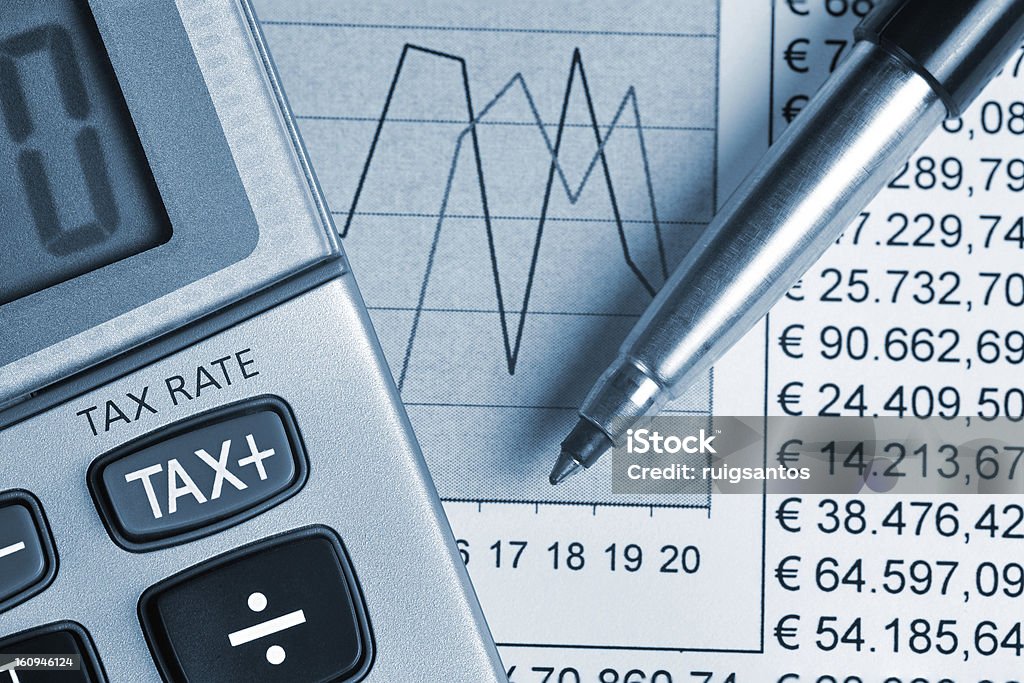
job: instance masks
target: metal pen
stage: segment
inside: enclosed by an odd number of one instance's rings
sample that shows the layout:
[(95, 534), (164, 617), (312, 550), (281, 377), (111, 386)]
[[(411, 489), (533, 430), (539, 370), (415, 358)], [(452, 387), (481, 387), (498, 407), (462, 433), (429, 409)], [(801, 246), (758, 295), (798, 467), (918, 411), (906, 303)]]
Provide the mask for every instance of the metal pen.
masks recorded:
[(882, 0), (855, 30), (856, 41), (849, 55), (734, 193), (666, 283), (626, 339), (615, 361), (601, 376), (579, 410), (579, 421), (565, 440), (549, 481), (554, 485), (591, 464), (685, 390), (767, 313), (773, 304), (805, 273), (944, 119), (958, 117), (1024, 40), (1024, 0)]

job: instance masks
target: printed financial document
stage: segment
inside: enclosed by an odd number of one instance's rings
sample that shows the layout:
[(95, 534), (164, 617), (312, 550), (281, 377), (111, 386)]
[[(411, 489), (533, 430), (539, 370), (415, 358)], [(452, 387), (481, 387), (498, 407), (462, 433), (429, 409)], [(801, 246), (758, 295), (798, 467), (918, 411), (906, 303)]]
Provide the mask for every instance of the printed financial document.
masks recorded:
[[(659, 287), (737, 183), (842, 59), (871, 0), (687, 0), (634, 2), (322, 2), (315, 0), (254, 0), (275, 63), (507, 669), (514, 683), (1018, 682), (1024, 669), (1024, 504), (1015, 496), (846, 496), (716, 495), (703, 485), (657, 496), (613, 493), (609, 459), (557, 488), (547, 484), (548, 470), (587, 390)], [(797, 286), (712, 372), (669, 408), (679, 415), (1022, 416), (1024, 253), (1024, 70), (1019, 53), (961, 121), (947, 122)]]

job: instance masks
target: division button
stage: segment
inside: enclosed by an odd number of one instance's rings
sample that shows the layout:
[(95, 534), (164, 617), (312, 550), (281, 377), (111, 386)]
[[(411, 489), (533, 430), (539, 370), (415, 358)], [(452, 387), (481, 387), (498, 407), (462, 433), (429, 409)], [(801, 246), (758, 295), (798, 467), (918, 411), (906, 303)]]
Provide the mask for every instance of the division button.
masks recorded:
[(242, 521), (278, 503), (296, 492), (304, 484), (307, 468), (294, 422), (286, 405), (275, 399), (263, 398), (213, 411), (170, 426), (99, 458), (90, 469), (89, 480), (99, 509), (113, 538), (126, 549), (137, 551), (151, 550), (206, 535)]
[(0, 641), (0, 683), (103, 683), (105, 680), (89, 635), (81, 626), (72, 622), (61, 622), (23, 632)]
[(372, 659), (369, 626), (355, 578), (338, 537), (326, 527), (316, 527), (279, 536), (229, 553), (171, 578), (147, 590), (140, 600), (139, 613), (148, 641), (164, 677), (174, 683), (247, 683), (254, 681), (301, 683), (358, 681), (366, 672)]
[[(53, 577), (56, 570), (56, 559), (51, 538), (40, 507), (34, 497), (23, 491), (10, 491), (0, 494), (0, 612), (19, 603), (43, 590)], [(0, 683), (5, 683), (0, 677)]]

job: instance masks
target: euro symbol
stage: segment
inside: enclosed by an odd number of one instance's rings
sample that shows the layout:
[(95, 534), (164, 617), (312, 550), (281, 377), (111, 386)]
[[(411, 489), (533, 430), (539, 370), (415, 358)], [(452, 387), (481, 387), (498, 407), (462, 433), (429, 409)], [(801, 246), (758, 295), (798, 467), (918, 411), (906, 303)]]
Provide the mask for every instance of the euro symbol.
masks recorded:
[(779, 393), (777, 398), (780, 406), (787, 415), (796, 416), (800, 416), (804, 413), (796, 407), (790, 409), (790, 405), (797, 406), (801, 399), (801, 395), (800, 391), (804, 386), (803, 382), (798, 381), (794, 381), (785, 385)]
[(800, 334), (806, 327), (802, 324), (792, 324), (785, 328), (779, 338), (779, 344), (785, 354), (790, 357), (796, 359), (803, 358), (804, 354), (799, 349), (803, 339)]
[(796, 625), (789, 626), (790, 622), (800, 622), (800, 615), (796, 614), (789, 614), (781, 618), (774, 630), (774, 634), (780, 646), (788, 650), (794, 651), (799, 649), (799, 644), (793, 644), (788, 641), (797, 637), (798, 629)]
[(810, 12), (805, 9), (802, 10), (797, 8), (802, 8), (806, 7), (806, 0), (787, 0), (787, 3), (791, 11), (795, 14), (801, 16), (807, 16)]
[[(789, 568), (790, 563), (800, 564), (800, 556), (790, 555), (780, 561), (775, 572), (775, 576), (782, 587), (788, 591), (795, 592), (799, 590), (799, 585), (795, 582), (798, 577), (799, 567)], [(788, 583), (792, 579), (794, 583)]]
[[(801, 451), (799, 448), (804, 442), (800, 439), (790, 439), (785, 442), (780, 449), (777, 455), (777, 459), (780, 464), (787, 467), (792, 463), (796, 463), (799, 459)], [(798, 447), (797, 450), (788, 450), (793, 446)]]
[(805, 297), (801, 294), (796, 293), (802, 290), (802, 279), (800, 279), (787, 291), (786, 296), (789, 299), (795, 301), (803, 301)]
[(802, 498), (798, 497), (790, 497), (783, 501), (779, 506), (775, 515), (781, 527), (788, 532), (793, 533), (797, 533), (801, 531), (801, 526), (796, 523), (799, 518), (800, 513), (799, 509), (790, 509), (790, 505), (797, 506), (802, 503)]
[(784, 52), (784, 58), (790, 69), (798, 73), (807, 73), (809, 68), (801, 65), (807, 60), (808, 52), (804, 47), (810, 45), (810, 41), (802, 37), (791, 42)]
[(802, 110), (803, 106), (809, 101), (809, 97), (802, 95), (796, 95), (788, 100), (784, 106), (782, 111), (784, 119), (788, 123), (792, 122)]

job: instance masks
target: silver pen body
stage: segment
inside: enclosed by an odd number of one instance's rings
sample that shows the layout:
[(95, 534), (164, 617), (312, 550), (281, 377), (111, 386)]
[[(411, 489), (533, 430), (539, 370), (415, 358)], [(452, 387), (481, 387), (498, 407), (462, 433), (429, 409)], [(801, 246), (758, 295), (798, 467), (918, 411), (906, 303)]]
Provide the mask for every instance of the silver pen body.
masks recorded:
[[(612, 443), (620, 444), (627, 430), (641, 424), (684, 391), (750, 329), (820, 257), (946, 116), (947, 108), (932, 86), (918, 73), (871, 42), (858, 41), (849, 56), (726, 203), (624, 341), (617, 358), (596, 383), (580, 409), (580, 416), (598, 428)], [(600, 454), (585, 454), (578, 463), (588, 467)]]

